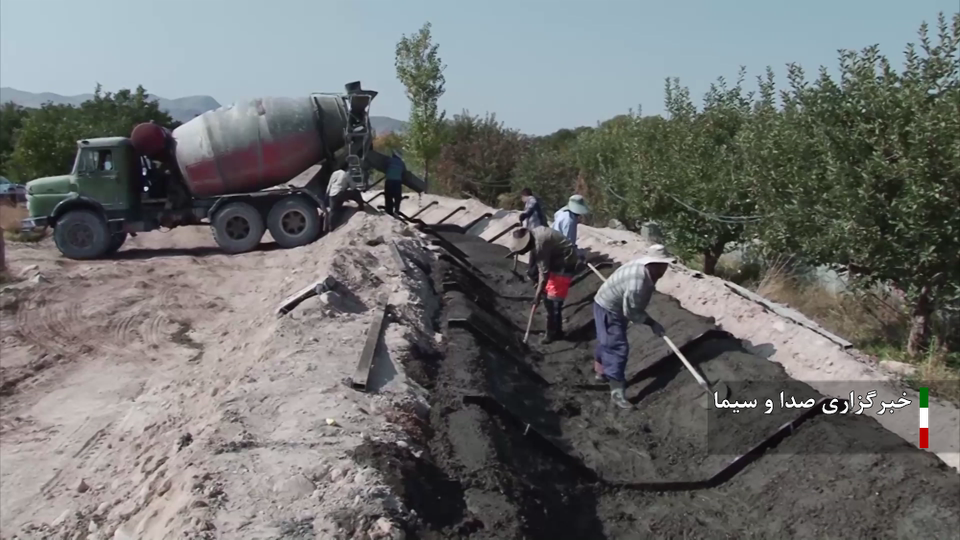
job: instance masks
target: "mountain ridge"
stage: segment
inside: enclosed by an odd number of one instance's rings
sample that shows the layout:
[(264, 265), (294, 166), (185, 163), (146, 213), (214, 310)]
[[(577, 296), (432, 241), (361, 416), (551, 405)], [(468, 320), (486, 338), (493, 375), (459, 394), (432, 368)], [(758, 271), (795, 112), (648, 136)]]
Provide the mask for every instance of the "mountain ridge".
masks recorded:
[[(222, 106), (215, 98), (207, 95), (196, 95), (170, 99), (148, 94), (150, 98), (157, 101), (160, 108), (169, 114), (177, 121), (186, 122), (205, 112), (216, 109)], [(38, 108), (47, 102), (77, 106), (93, 98), (93, 93), (66, 96), (50, 92), (33, 93), (10, 87), (0, 87), (0, 104), (10, 102), (26, 108)], [(386, 134), (392, 132), (402, 133), (407, 129), (407, 122), (389, 117), (371, 115), (371, 125), (378, 134)]]

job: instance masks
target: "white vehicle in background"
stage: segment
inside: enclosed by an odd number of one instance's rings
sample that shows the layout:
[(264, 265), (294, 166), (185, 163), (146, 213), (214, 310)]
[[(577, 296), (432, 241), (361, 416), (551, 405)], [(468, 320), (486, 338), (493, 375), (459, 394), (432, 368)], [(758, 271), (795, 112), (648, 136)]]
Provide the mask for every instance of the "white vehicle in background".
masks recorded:
[(7, 177), (0, 176), (0, 201), (9, 201), (14, 203), (23, 202), (26, 200), (26, 187), (23, 185), (15, 183), (6, 178)]

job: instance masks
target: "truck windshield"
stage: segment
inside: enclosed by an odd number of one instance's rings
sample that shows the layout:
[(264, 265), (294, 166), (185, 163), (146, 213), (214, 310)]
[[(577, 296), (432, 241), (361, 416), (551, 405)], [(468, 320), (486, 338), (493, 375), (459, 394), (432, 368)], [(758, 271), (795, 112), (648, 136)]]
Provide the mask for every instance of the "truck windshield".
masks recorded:
[(112, 151), (108, 149), (81, 149), (77, 157), (74, 168), (76, 173), (91, 173), (99, 171), (113, 171), (112, 156)]

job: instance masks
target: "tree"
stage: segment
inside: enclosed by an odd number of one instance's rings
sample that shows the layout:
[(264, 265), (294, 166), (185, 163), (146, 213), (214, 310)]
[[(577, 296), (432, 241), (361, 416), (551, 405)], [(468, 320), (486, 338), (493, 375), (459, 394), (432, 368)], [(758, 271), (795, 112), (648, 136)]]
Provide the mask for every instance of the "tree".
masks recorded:
[(438, 101), (445, 91), (444, 66), (438, 54), (438, 45), (432, 43), (431, 25), (428, 21), (417, 33), (409, 37), (403, 35), (396, 47), (395, 65), (398, 78), (405, 87), (407, 96), (411, 103), (408, 133), (406, 135), (407, 148), (412, 153), (412, 157), (422, 165), (424, 172), (424, 180), (428, 180), (431, 161), (439, 155), (441, 146), (441, 132), (446, 113), (438, 110)]
[(513, 172), (526, 147), (526, 140), (518, 131), (507, 128), (490, 113), (483, 117), (471, 116), (468, 111), (464, 111), (447, 124), (444, 131), (444, 143), (436, 164), (436, 177), (443, 191), (451, 195), (469, 194), (487, 203), (495, 204), (501, 194), (510, 191)]
[(405, 142), (403, 136), (396, 132), (390, 132), (383, 135), (378, 135), (373, 142), (373, 146), (376, 151), (389, 155), (394, 151), (403, 150)]
[(126, 89), (113, 93), (103, 93), (98, 84), (93, 98), (76, 107), (69, 105), (44, 104), (41, 108), (30, 112), (17, 132), (16, 145), (10, 161), (10, 166), (22, 180), (28, 180), (40, 177), (67, 173), (72, 167), (76, 151), (76, 142), (80, 139), (109, 136), (129, 136), (134, 126), (140, 123), (152, 121), (170, 128), (180, 125), (166, 113), (160, 110), (157, 102), (149, 99), (146, 91), (142, 86), (133, 91)]
[(0, 106), (0, 175), (7, 176), (13, 176), (8, 168), (16, 142), (17, 133), (28, 115), (28, 110), (11, 102), (8, 102)]
[(790, 156), (781, 160), (777, 174), (767, 178), (765, 204), (777, 209), (766, 237), (770, 242), (800, 252), (812, 262), (846, 268), (863, 283), (889, 283), (904, 292), (910, 304), (912, 321), (907, 350), (915, 356), (928, 346), (932, 316), (937, 309), (960, 299), (960, 187), (960, 12), (949, 26), (941, 13), (939, 20), (939, 43), (931, 43), (926, 23), (920, 28), (920, 55), (913, 44), (907, 47), (905, 68), (899, 74), (875, 47), (841, 53), (839, 83), (823, 69), (815, 83), (809, 86), (798, 66), (791, 68), (791, 89), (785, 93), (784, 125), (778, 131), (776, 147)]

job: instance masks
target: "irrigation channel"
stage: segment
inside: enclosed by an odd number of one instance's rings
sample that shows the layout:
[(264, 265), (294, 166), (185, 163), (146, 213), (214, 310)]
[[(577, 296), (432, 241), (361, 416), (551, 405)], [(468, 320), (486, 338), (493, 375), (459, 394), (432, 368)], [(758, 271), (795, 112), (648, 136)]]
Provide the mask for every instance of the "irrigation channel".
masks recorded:
[[(587, 269), (576, 278), (564, 309), (567, 340), (540, 346), (545, 317), (537, 313), (529, 346), (522, 343), (534, 287), (514, 273), (505, 248), (465, 234), (462, 226), (422, 226), (444, 250), (431, 271), (434, 289), (442, 300), (437, 322), (446, 340), (443, 354), (420, 354), (407, 361), (406, 372), (431, 392), (431, 409), (422, 442), (428, 450), (418, 455), (400, 446), (369, 442), (357, 449), (355, 459), (380, 470), (419, 518), (406, 524), (408, 538), (544, 539), (659, 538), (958, 538), (960, 527), (960, 477), (931, 454), (915, 448), (866, 415), (829, 416), (793, 410), (768, 415), (755, 411), (738, 414), (699, 407), (700, 388), (669, 349), (644, 326), (631, 326), (628, 398), (638, 406), (633, 412), (612, 408), (607, 387), (593, 382), (592, 361), (595, 340), (591, 301), (601, 281)], [(781, 391), (818, 400), (824, 398), (804, 383), (790, 379), (778, 364), (749, 353), (743, 342), (717, 328), (712, 321), (687, 312), (673, 298), (657, 293), (649, 310), (693, 364), (711, 380), (727, 381), (733, 398)], [(616, 265), (590, 254), (606, 276)]]

